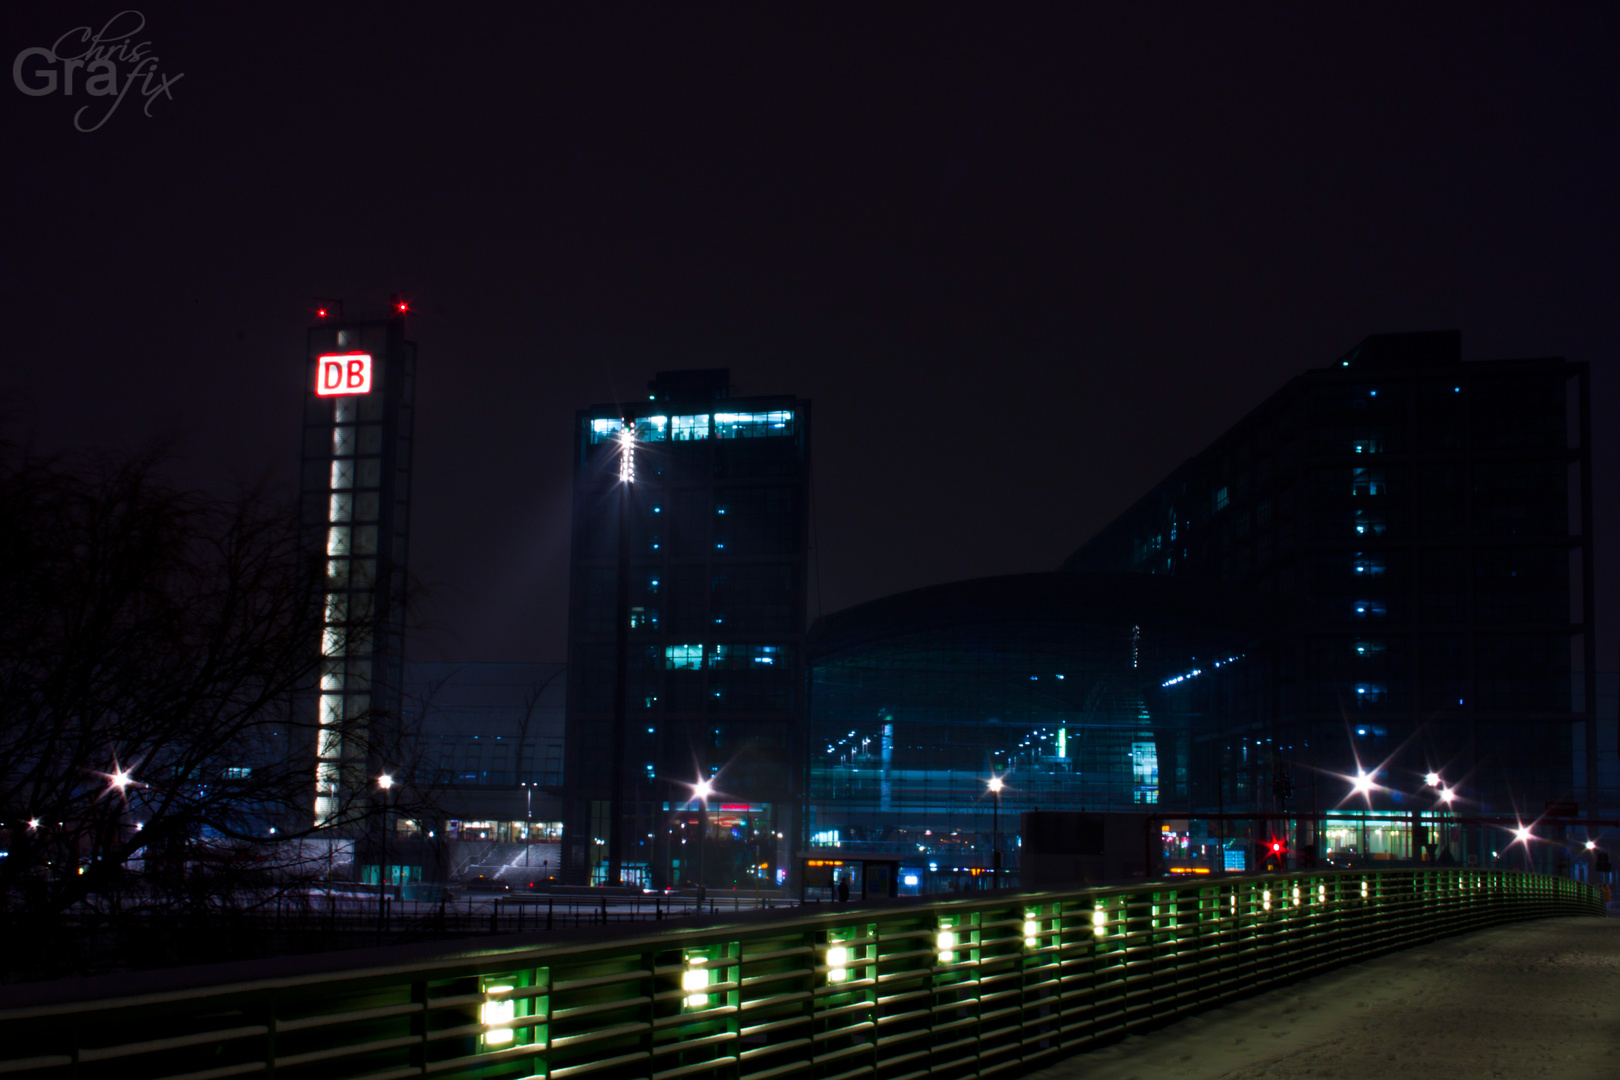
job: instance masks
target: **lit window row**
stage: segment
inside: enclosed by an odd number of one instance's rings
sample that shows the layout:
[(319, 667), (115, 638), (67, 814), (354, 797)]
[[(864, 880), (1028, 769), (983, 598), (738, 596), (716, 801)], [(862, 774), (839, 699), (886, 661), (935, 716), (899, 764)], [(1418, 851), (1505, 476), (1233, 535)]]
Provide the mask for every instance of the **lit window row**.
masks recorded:
[(764, 669), (778, 667), (785, 661), (782, 647), (777, 645), (699, 644), (666, 645), (664, 666), (666, 670), (698, 670), (705, 666), (714, 669)]
[[(711, 437), (721, 439), (779, 436), (794, 434), (796, 417), (790, 409), (764, 412), (728, 413), (641, 417), (632, 420), (635, 439), (643, 442), (703, 440)], [(592, 445), (618, 440), (624, 424), (619, 418), (595, 418), (587, 421), (587, 431)]]

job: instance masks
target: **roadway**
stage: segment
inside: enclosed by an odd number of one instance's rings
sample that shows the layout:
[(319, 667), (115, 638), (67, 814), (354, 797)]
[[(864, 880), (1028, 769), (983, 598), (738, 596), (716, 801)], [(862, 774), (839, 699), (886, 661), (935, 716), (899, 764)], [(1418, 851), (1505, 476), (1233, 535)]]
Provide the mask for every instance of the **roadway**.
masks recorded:
[(1563, 917), (1496, 927), (1406, 950), (1288, 986), (1027, 1074), (1025, 1080), (1351, 1080), (1391, 1077), (1435, 1078), (1607, 1080), (1620, 1076), (1620, 919)]

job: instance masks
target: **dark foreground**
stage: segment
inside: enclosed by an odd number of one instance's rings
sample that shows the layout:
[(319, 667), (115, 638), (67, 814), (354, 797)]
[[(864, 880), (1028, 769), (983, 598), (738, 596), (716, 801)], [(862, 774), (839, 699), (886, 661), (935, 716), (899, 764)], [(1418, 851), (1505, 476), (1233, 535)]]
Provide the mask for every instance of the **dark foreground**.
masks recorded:
[(1556, 1077), (1565, 1080), (1611, 1080), (1620, 1075), (1620, 919), (1566, 917), (1501, 926), (1407, 950), (1290, 986), (1028, 1074), (1026, 1080), (1361, 1080), (1374, 1077), (1465, 1078), (1482, 1080)]

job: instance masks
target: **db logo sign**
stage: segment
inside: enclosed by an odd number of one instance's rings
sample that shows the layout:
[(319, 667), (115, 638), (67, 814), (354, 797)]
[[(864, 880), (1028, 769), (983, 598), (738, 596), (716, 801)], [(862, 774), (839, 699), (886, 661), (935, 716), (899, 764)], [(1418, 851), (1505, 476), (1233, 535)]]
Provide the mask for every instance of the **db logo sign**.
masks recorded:
[(316, 392), (318, 396), (329, 396), (363, 394), (370, 393), (372, 380), (372, 355), (364, 353), (322, 354), (317, 359), (317, 379)]

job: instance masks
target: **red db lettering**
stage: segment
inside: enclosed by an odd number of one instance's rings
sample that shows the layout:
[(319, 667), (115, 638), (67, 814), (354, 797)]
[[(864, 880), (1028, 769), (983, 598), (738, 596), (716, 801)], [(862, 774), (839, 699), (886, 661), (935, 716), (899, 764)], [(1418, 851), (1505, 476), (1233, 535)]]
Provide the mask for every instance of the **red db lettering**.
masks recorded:
[(342, 385), (343, 373), (341, 363), (333, 361), (326, 361), (321, 364), (322, 374), (322, 389), (329, 392), (337, 389)]
[(349, 389), (355, 389), (366, 383), (365, 360), (359, 359), (350, 359), (348, 366), (348, 385)]

